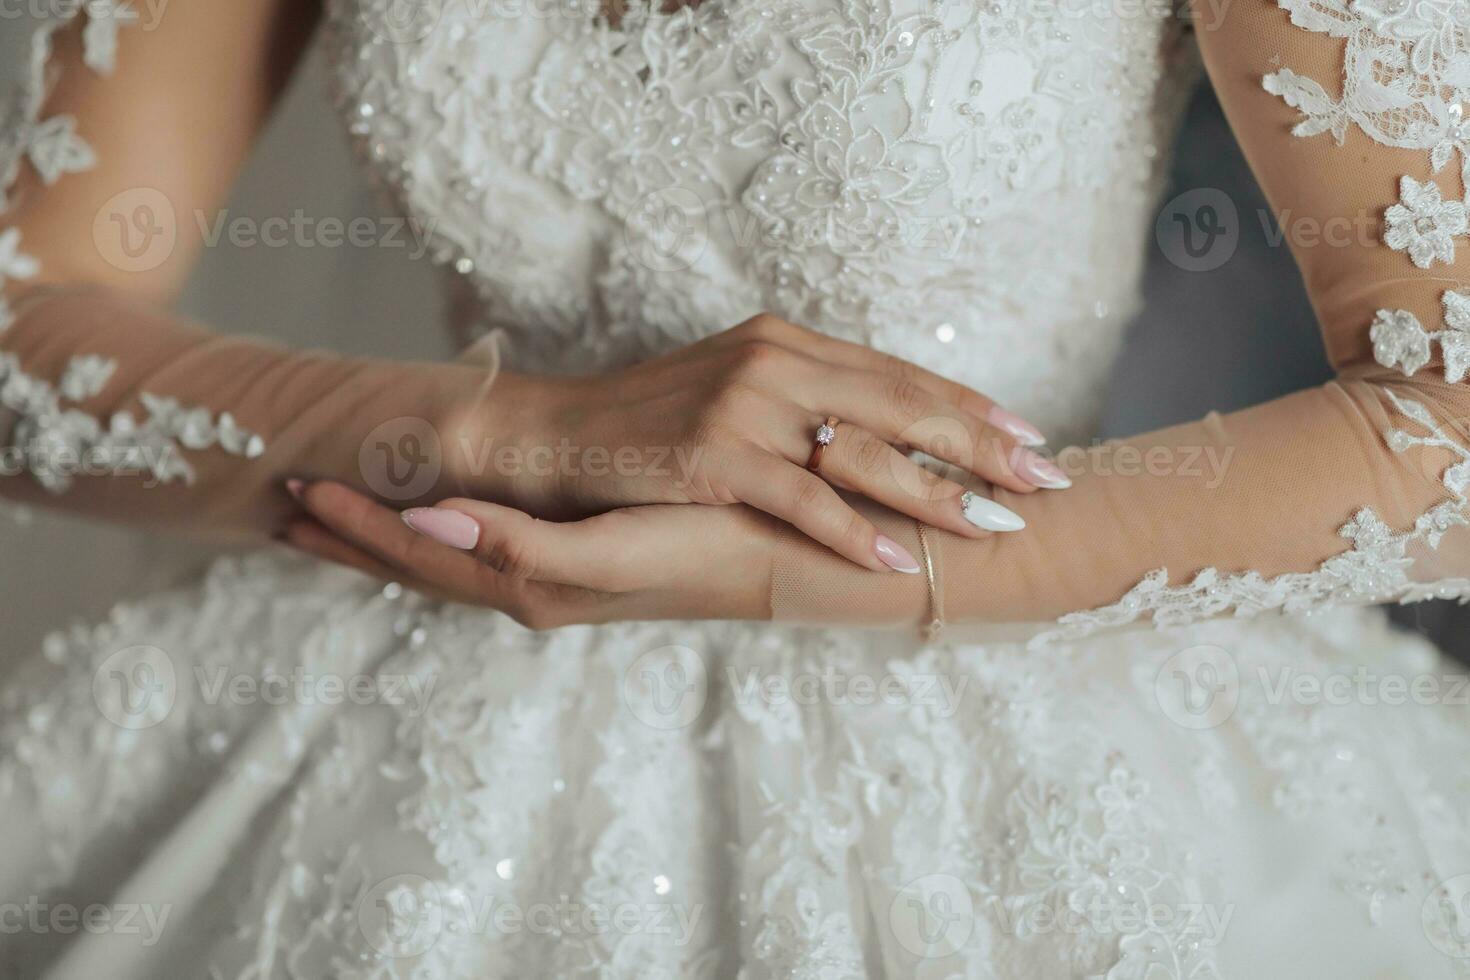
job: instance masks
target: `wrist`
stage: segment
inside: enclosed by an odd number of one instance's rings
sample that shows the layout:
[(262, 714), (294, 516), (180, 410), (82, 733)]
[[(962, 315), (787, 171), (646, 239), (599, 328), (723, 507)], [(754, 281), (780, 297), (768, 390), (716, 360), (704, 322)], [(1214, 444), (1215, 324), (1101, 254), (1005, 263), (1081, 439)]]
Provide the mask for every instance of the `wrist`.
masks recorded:
[(550, 461), (544, 458), (555, 445), (556, 392), (559, 387), (554, 380), (502, 371), (491, 377), (482, 369), (454, 364), (455, 377), (434, 426), (439, 435), (443, 464), (442, 486), (454, 493), (515, 507), (538, 516), (554, 516), (558, 485), (554, 452)]

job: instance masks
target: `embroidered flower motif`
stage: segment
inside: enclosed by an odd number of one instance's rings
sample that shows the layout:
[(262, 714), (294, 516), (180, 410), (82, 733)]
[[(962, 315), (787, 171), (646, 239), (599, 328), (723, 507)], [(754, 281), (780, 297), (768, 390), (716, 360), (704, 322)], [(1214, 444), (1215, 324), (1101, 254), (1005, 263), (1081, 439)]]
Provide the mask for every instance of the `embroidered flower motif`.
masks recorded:
[(54, 184), (63, 174), (85, 171), (95, 165), (95, 157), (91, 148), (75, 131), (75, 118), (69, 116), (56, 116), (34, 125), (23, 138), (28, 145), (27, 154), (46, 185)]
[(1431, 333), (1425, 330), (1413, 314), (1404, 310), (1380, 310), (1370, 330), (1376, 362), (1386, 367), (1396, 367), (1411, 377), (1431, 359), (1433, 341), (1438, 341), (1443, 352), (1445, 378), (1451, 383), (1459, 383), (1470, 373), (1470, 294), (1448, 290), (1442, 297), (1446, 330)]
[(101, 392), (117, 367), (116, 361), (93, 355), (73, 357), (69, 362), (58, 387), (62, 397), (72, 401), (82, 401)]
[(1369, 333), (1374, 345), (1374, 357), (1379, 364), (1390, 368), (1397, 367), (1411, 377), (1431, 359), (1431, 336), (1425, 331), (1417, 317), (1405, 310), (1386, 310), (1379, 310)]
[(126, 2), (119, 0), (91, 0), (86, 4), (87, 22), (83, 34), (84, 60), (88, 67), (100, 74), (110, 74), (115, 67), (118, 33), (121, 27), (138, 19), (138, 13)]
[(1470, 372), (1470, 294), (1456, 291), (1447, 291), (1442, 298), (1446, 324), (1450, 329), (1436, 335), (1444, 355), (1446, 380), (1451, 383), (1457, 383), (1465, 379)]
[(1463, 160), (1470, 157), (1470, 122), (1464, 118), (1464, 108), (1456, 103), (1448, 108), (1443, 137), (1432, 149), (1431, 160), (1434, 171), (1439, 173), (1458, 150)]
[(26, 279), (35, 275), (39, 270), (39, 262), (34, 258), (19, 251), (20, 233), (19, 228), (11, 228), (0, 233), (0, 287), (9, 279)]
[(1455, 255), (1454, 237), (1465, 234), (1470, 227), (1470, 216), (1463, 201), (1444, 201), (1439, 186), (1432, 181), (1420, 183), (1405, 175), (1400, 183), (1401, 203), (1390, 207), (1385, 214), (1388, 227), (1384, 240), (1389, 247), (1400, 251), (1407, 250), (1413, 263), (1420, 268), (1429, 268), (1435, 260), (1452, 263)]
[(1429, 70), (1437, 56), (1448, 59), (1456, 55), (1459, 49), (1456, 28), (1465, 19), (1457, 4), (1419, 3), (1408, 0), (1352, 0), (1351, 8), (1374, 32), (1386, 38), (1407, 43), (1411, 50), (1411, 62), (1415, 70), (1422, 73)]

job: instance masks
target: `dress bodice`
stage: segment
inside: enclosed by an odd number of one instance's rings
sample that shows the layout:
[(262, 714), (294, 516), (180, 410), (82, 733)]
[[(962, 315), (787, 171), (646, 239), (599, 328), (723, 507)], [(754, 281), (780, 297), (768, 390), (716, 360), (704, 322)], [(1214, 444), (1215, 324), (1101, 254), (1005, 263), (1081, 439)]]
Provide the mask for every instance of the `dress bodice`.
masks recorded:
[(937, 0), (713, 0), (665, 14), (637, 2), (612, 26), (588, 0), (546, 2), (335, 0), (327, 34), (343, 113), (373, 167), (473, 297), (470, 332), (505, 328), (510, 362), (528, 370), (601, 370), (682, 346), (763, 310), (886, 350), (965, 381), (1071, 440), (1086, 436), (1122, 330), (1133, 310), (1160, 163), (1189, 64), (1167, 17), (1091, 5)]

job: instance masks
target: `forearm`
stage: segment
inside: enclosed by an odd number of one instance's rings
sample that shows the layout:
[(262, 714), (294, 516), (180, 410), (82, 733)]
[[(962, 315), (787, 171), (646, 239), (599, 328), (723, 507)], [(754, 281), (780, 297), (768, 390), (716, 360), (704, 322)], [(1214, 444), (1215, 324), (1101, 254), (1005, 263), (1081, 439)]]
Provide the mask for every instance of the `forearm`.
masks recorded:
[[(1449, 586), (1470, 573), (1470, 533), (1456, 526), (1433, 547), (1431, 526), (1465, 511), (1463, 494), (1446, 485), (1452, 467), (1464, 461), (1454, 423), (1470, 412), (1465, 387), (1436, 382), (1357, 376), (1246, 410), (1094, 447), (1064, 451), (1058, 458), (1075, 483), (1067, 493), (1025, 496), (996, 491), (995, 497), (1027, 520), (1025, 531), (970, 542), (929, 528), (922, 543), (912, 522), (880, 516), (886, 531), (919, 552), (926, 543), (935, 565), (939, 607), (948, 622), (1040, 624), (1122, 603), (1104, 613), (1068, 621), (1096, 625), (1157, 617), (1162, 622), (1334, 604), (1417, 598), (1430, 582)], [(925, 623), (934, 608), (926, 577), (878, 582), (851, 572), (788, 536), (778, 557), (773, 606), (776, 619), (897, 625)], [(1415, 439), (1436, 439), (1434, 428), (1447, 438), (1394, 453), (1383, 434), (1397, 428)], [(1396, 409), (1388, 392), (1424, 406), (1434, 424), (1427, 427)]]
[[(226, 532), (275, 533), (293, 507), (283, 485), (287, 477), (330, 478), (404, 507), (468, 490), (466, 467), (457, 464), (458, 429), (478, 412), (487, 412), (489, 373), (481, 367), (350, 358), (323, 352), (299, 352), (246, 337), (220, 335), (131, 297), (102, 290), (79, 289), (27, 294), (14, 299), (14, 322), (0, 336), (4, 375), (0, 390), (0, 444), (4, 450), (0, 495), (115, 520)], [(487, 480), (475, 490), (493, 496), (496, 488)]]

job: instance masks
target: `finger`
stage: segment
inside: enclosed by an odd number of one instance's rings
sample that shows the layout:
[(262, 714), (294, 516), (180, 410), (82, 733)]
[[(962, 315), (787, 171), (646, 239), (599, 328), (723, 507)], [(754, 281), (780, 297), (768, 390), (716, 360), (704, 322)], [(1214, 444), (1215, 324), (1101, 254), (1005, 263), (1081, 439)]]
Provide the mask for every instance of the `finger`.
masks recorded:
[(313, 519), (303, 518), (294, 521), (288, 526), (282, 536), (283, 541), (292, 547), (333, 563), (356, 569), (376, 578), (391, 581), (403, 578), (402, 571), (384, 563), (367, 552), (348, 543)]
[(634, 591), (663, 583), (654, 581), (653, 569), (658, 565), (657, 544), (630, 526), (628, 515), (637, 511), (619, 511), (573, 522), (541, 521), (513, 508), (466, 498), (451, 498), (431, 508), (417, 508), (405, 513), (405, 521), (412, 527), (474, 555), (477, 560), (507, 579), (577, 587), (593, 592), (614, 593)]
[[(503, 575), (477, 557), (473, 550), (458, 546), (463, 539), (444, 540), (411, 527), (402, 515), (342, 485), (326, 481), (308, 486), (301, 495), (302, 504), (327, 530), (368, 555), (369, 560), (389, 566), (395, 577), (430, 595), (489, 607), (505, 612), (525, 625), (541, 628), (588, 620), (586, 613), (596, 605), (595, 596), (583, 589)], [(519, 512), (497, 507), (538, 524)], [(306, 543), (322, 545), (315, 536)], [(338, 548), (331, 553), (345, 556)], [(434, 508), (416, 508), (420, 513)]]
[(842, 367), (873, 372), (892, 378), (913, 382), (940, 399), (953, 404), (1007, 433), (1021, 445), (1033, 448), (1045, 444), (1045, 436), (1033, 425), (976, 390), (903, 359), (860, 344), (838, 338), (772, 317), (761, 317), (759, 326), (752, 331), (764, 340)]
[(399, 570), (413, 572), (433, 581), (452, 580), (456, 573), (469, 574), (477, 564), (461, 553), (435, 546), (433, 541), (405, 526), (400, 513), (345, 486), (331, 481), (318, 481), (303, 488), (300, 498), (303, 507), (327, 529), (380, 562)]
[(803, 386), (792, 385), (794, 411), (777, 412), (780, 422), (763, 426), (760, 444), (790, 462), (804, 463), (812, 451), (815, 433), (826, 417), (837, 417), (840, 425), (853, 424), (872, 432), (891, 445), (903, 445), (920, 451), (991, 483), (1022, 494), (1035, 492), (1042, 483), (1059, 490), (1070, 483), (1061, 471), (1035, 453), (1017, 445), (1010, 436), (949, 405), (945, 405), (911, 384), (901, 383), (901, 390), (893, 390), (892, 383), (872, 373), (830, 369), (828, 374)]
[(1040, 489), (1065, 490), (1072, 482), (1060, 468), (1039, 453), (1022, 445), (1011, 434), (933, 395), (911, 382), (870, 372), (833, 369), (812, 386), (793, 388), (804, 398), (822, 402), (811, 407), (865, 427), (890, 443), (907, 445), (974, 474), (991, 483), (1019, 493), (1030, 493)]
[(396, 568), (381, 561), (368, 552), (351, 544), (315, 520), (305, 517), (292, 523), (283, 536), (288, 545), (326, 561), (354, 569), (386, 582), (394, 582), (423, 595), (440, 600), (481, 605), (485, 604), (483, 597), (463, 587), (474, 583), (458, 576), (448, 581), (433, 582), (425, 580), (405, 569)]
[(444, 545), (406, 526), (401, 514), (343, 485), (327, 480), (308, 485), (300, 495), (301, 504), (325, 529), (390, 569), (394, 576), (428, 594), (494, 608), (517, 616), (529, 598), (524, 584), (504, 580), (471, 555)]
[(788, 523), (821, 544), (861, 566), (876, 571), (896, 570), (912, 574), (919, 572), (919, 565), (912, 555), (884, 536), (837, 494), (833, 487), (818, 475), (753, 447), (747, 465), (741, 467), (732, 479), (731, 489), (746, 503)]
[(861, 493), (879, 503), (930, 525), (970, 537), (979, 537), (988, 532), (1022, 530), (1025, 526), (1024, 519), (993, 501), (986, 507), (966, 506), (965, 487), (925, 469), (878, 437), (856, 425), (844, 424), (837, 427), (834, 440), (825, 450), (820, 463), (820, 475), (838, 486)]

